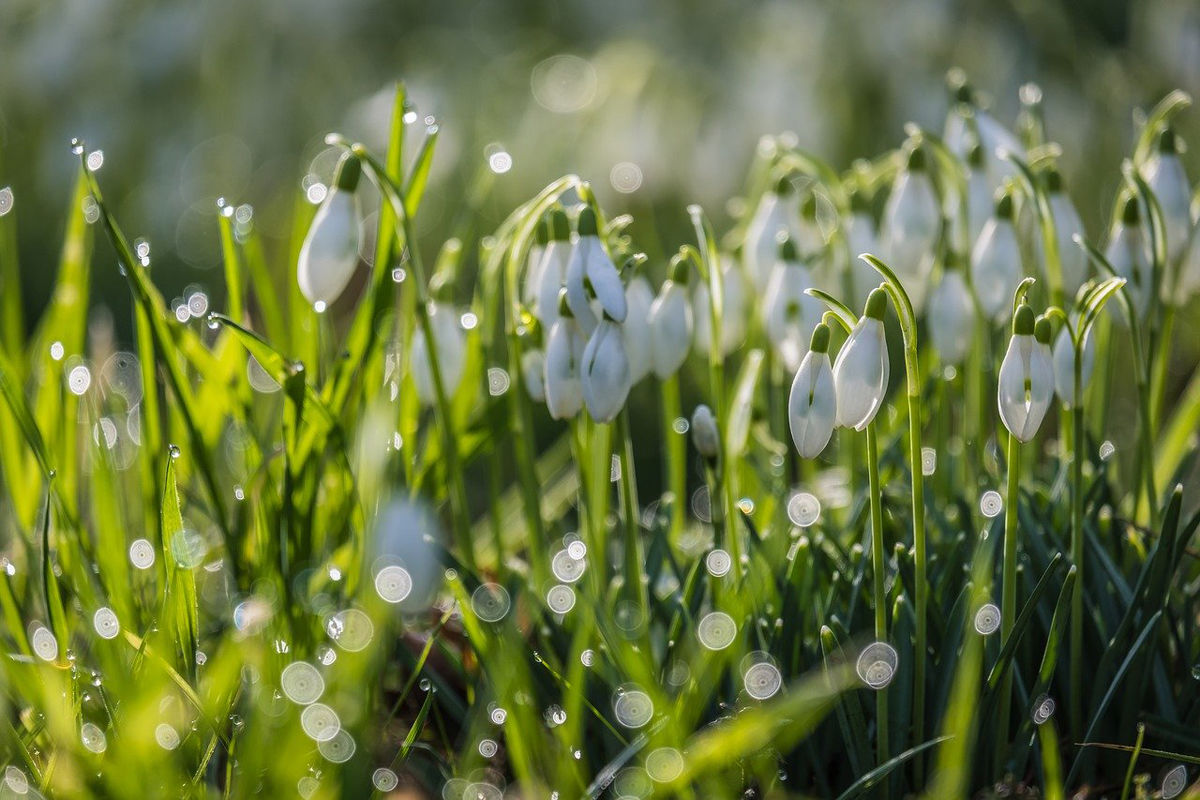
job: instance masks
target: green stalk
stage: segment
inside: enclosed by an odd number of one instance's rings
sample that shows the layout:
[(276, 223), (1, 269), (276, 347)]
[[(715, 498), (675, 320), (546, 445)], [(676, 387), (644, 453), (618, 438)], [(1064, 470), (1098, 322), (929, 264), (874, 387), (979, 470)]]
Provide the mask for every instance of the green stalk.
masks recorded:
[[(1072, 677), (1071, 684), (1071, 726), (1077, 736), (1082, 733), (1083, 710), (1082, 706), (1083, 668), (1083, 568), (1084, 546), (1082, 523), (1082, 467), (1083, 421), (1082, 408), (1077, 405), (1066, 410), (1069, 426), (1074, 433), (1069, 455), (1071, 472), (1071, 559), (1077, 571), (1077, 578), (1073, 589), (1070, 644)], [(1078, 398), (1081, 384), (1081, 354), (1077, 349), (1074, 370), (1075, 391)]]
[[(885, 560), (882, 523), (882, 508), (878, 448), (875, 423), (871, 422), (866, 426), (867, 462), (870, 492), (871, 550), (873, 577), (874, 619), (875, 637), (877, 641), (887, 642), (885, 579)], [(878, 763), (882, 765), (889, 760), (888, 733), (888, 701), (886, 688), (876, 691)], [(886, 799), (888, 792), (884, 782), (881, 786), (882, 796)]]
[(674, 499), (669, 532), (669, 540), (672, 545), (677, 545), (682, 535), (687, 508), (686, 487), (686, 439), (674, 429), (674, 423), (682, 414), (679, 381), (678, 374), (673, 374), (661, 382), (661, 400), (663, 433), (666, 443), (666, 486)]
[(620, 469), (619, 481), (624, 525), (624, 558), (625, 590), (628, 601), (634, 604), (638, 612), (638, 628), (648, 632), (648, 600), (646, 587), (640, 576), (644, 574), (642, 551), (640, 539), (639, 508), (636, 485), (633, 448), (628, 417), (629, 412), (627, 406), (619, 414), (616, 424), (620, 445), (619, 459)]
[[(1008, 475), (1005, 508), (1004, 556), (1002, 570), (1001, 645), (1007, 642), (1011, 635), (1016, 616), (1018, 519), (1018, 507), (1021, 466), (1021, 445), (1016, 436), (1009, 434), (1007, 449), (1007, 463)], [(1012, 698), (1013, 669), (1009, 669), (1005, 673), (999, 696), (1000, 706), (998, 720), (998, 757), (1003, 764), (1003, 753), (1007, 750)]]

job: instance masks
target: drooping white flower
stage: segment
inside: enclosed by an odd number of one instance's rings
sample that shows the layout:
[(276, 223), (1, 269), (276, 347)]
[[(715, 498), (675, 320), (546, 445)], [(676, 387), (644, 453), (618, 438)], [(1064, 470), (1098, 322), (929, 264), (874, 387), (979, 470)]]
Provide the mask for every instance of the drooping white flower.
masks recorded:
[[(721, 322), (722, 332), (720, 345), (722, 354), (726, 354), (736, 349), (744, 341), (748, 311), (746, 281), (736, 262), (728, 258), (723, 258), (721, 270), (723, 310)], [(710, 345), (711, 314), (709, 289), (706, 281), (699, 281), (692, 290), (693, 326), (694, 347), (696, 352), (708, 357)]]
[(1011, 195), (1003, 189), (996, 199), (994, 214), (984, 226), (971, 255), (971, 277), (979, 307), (986, 316), (993, 320), (999, 320), (1004, 315), (1023, 273), (1019, 244), (1013, 222), (1013, 204)]
[[(1061, 267), (1062, 286), (1064, 297), (1073, 298), (1088, 276), (1088, 261), (1085, 252), (1075, 245), (1073, 238), (1076, 234), (1085, 238), (1085, 232), (1078, 211), (1063, 187), (1061, 173), (1053, 166), (1043, 173), (1050, 208), (1054, 221), (1057, 249)], [(1043, 273), (1046, 269), (1044, 254), (1042, 252)]]
[(589, 338), (582, 357), (580, 382), (584, 401), (589, 413), (595, 421), (602, 423), (612, 422), (623, 407), (631, 387), (630, 368), (620, 324), (606, 314)]
[(716, 420), (711, 410), (707, 405), (701, 404), (696, 407), (691, 418), (690, 428), (693, 444), (702, 457), (711, 461), (717, 458), (720, 451), (720, 438)]
[[(1105, 253), (1106, 258), (1118, 276), (1127, 280), (1124, 288), (1133, 306), (1134, 312), (1139, 319), (1144, 319), (1152, 296), (1152, 265), (1148, 242), (1141, 221), (1140, 205), (1136, 197), (1127, 196), (1123, 202), (1121, 218), (1114, 223)], [(1113, 316), (1118, 321), (1125, 322), (1125, 314), (1123, 309)]]
[(1193, 295), (1200, 292), (1200, 224), (1194, 223), (1187, 247), (1182, 255), (1178, 270), (1177, 282), (1171, 301), (1177, 305), (1182, 305)]
[(677, 371), (686, 359), (691, 343), (693, 325), (692, 312), (688, 297), (686, 285), (688, 266), (686, 261), (677, 257), (672, 264), (672, 278), (665, 281), (658, 295), (651, 304), (648, 317), (649, 327), (648, 341), (639, 341), (636, 346), (649, 351), (654, 372), (661, 380), (669, 377)]
[(841, 349), (833, 366), (833, 375), (837, 404), (837, 425), (861, 431), (873, 420), (882, 406), (890, 375), (890, 366), (883, 321), (886, 310), (887, 296), (885, 290), (876, 288), (870, 295), (863, 314)]
[(539, 281), (536, 293), (534, 313), (542, 325), (543, 329), (548, 331), (559, 315), (560, 293), (565, 281), (567, 266), (572, 250), (569, 223), (565, 212), (560, 208), (556, 208), (549, 213), (548, 233), (549, 237), (538, 272)]
[[(1183, 252), (1187, 244), (1191, 226), (1190, 206), (1191, 200), (1191, 189), (1189, 180), (1179, 156), (1179, 143), (1173, 128), (1167, 127), (1160, 132), (1155, 151), (1142, 166), (1141, 173), (1153, 192), (1162, 213), (1165, 230), (1167, 261), (1173, 264)], [(1164, 301), (1169, 300), (1164, 293)]]
[[(1029, 442), (1038, 431), (1053, 398), (1054, 380), (1049, 343), (1049, 324), (1044, 319), (1035, 323), (1033, 311), (1026, 305), (1021, 305), (1014, 317), (1014, 331), (999, 372), (997, 397), (999, 414), (1006, 428), (1021, 442)], [(1044, 339), (1035, 336), (1035, 327), (1042, 330), (1036, 330)]]
[(971, 150), (968, 158), (967, 209), (967, 241), (959, 243), (963, 252), (970, 252), (980, 235), (994, 208), (994, 190), (985, 167), (985, 159), (982, 146), (977, 143)]
[(540, 349), (529, 349), (522, 353), (521, 362), (522, 379), (526, 390), (532, 400), (536, 402), (546, 402), (545, 375), (545, 353)]
[(545, 403), (552, 419), (560, 420), (572, 418), (578, 414), (583, 404), (581, 380), (581, 366), (586, 342), (575, 320), (570, 314), (569, 309), (559, 309), (568, 311), (565, 315), (560, 314), (552, 326), (547, 341), (544, 364)]
[(889, 264), (899, 278), (915, 309), (919, 313), (923, 307), (930, 273), (933, 266), (935, 246), (941, 225), (941, 210), (932, 180), (927, 170), (925, 148), (917, 146), (910, 151), (907, 167), (896, 180), (885, 206), (882, 225), (881, 243)]
[[(1074, 386), (1074, 373), (1075, 353), (1074, 346), (1067, 328), (1064, 326), (1060, 331), (1054, 343), (1052, 351), (1052, 363), (1054, 376), (1055, 390), (1064, 407), (1069, 408), (1076, 406)], [(1095, 357), (1095, 346), (1089, 329), (1083, 343), (1083, 357), (1081, 367), (1081, 391), (1086, 390), (1094, 369)]]
[(641, 275), (636, 275), (626, 286), (627, 317), (622, 327), (626, 350), (630, 365), (631, 381), (634, 386), (648, 375), (653, 365), (653, 359), (646, 342), (652, 341), (649, 314), (655, 299), (654, 294), (647, 279)]
[(567, 263), (565, 279), (568, 304), (582, 330), (590, 336), (598, 321), (590, 305), (590, 295), (598, 300), (603, 313), (619, 324), (627, 318), (627, 307), (624, 289), (618, 272), (599, 237), (595, 213), (591, 207), (585, 206), (580, 213), (577, 225), (578, 234)]
[(789, 392), (788, 409), (789, 428), (797, 451), (805, 458), (815, 458), (826, 447), (832, 435), (837, 415), (837, 404), (833, 374), (828, 353), (829, 341), (829, 329), (823, 324), (818, 324), (814, 331), (808, 352), (804, 357), (796, 373)]
[(360, 162), (353, 154), (347, 153), (339, 163), (333, 186), (314, 217), (306, 236), (297, 260), (297, 280), (301, 293), (318, 311), (322, 311), (338, 299), (348, 284), (358, 264), (361, 228), (361, 214), (355, 193), (361, 172)]
[[(446, 304), (433, 301), (428, 305), (428, 313), (443, 391), (448, 398), (454, 394), (462, 378), (465, 365), (465, 335), (455, 310)], [(418, 326), (415, 330), (410, 345), (410, 363), (415, 386), (419, 400), (427, 406), (436, 403), (436, 393), (426, 340), (422, 328)]]
[(853, 191), (850, 198), (852, 211), (845, 225), (845, 232), (849, 262), (848, 268), (850, 275), (850, 301), (853, 307), (858, 308), (864, 305), (869, 294), (879, 283), (879, 275), (870, 265), (858, 257), (861, 253), (881, 253), (879, 240), (868, 200), (858, 191)]
[(747, 270), (756, 288), (761, 292), (765, 287), (776, 258), (777, 238), (782, 230), (790, 236), (799, 236), (799, 198), (788, 176), (779, 179), (774, 189), (763, 194), (747, 228), (744, 249), (744, 256)]
[(1018, 137), (997, 120), (991, 113), (976, 104), (974, 92), (959, 73), (954, 76), (950, 88), (953, 100), (944, 131), (944, 140), (948, 148), (962, 160), (967, 161), (972, 147), (976, 142), (981, 146), (984, 157), (984, 165), (990, 180), (989, 194), (1016, 174), (1015, 166), (1009, 161), (998, 156), (1001, 150), (1023, 156), (1024, 150)]
[(798, 260), (796, 249), (789, 237), (780, 242), (779, 256), (763, 297), (763, 316), (767, 335), (789, 373), (796, 370), (805, 354), (815, 326), (820, 322), (824, 307), (821, 301), (804, 293), (813, 286), (808, 271)]
[(958, 264), (948, 264), (940, 282), (931, 295), (926, 315), (931, 340), (943, 363), (951, 365), (961, 364), (970, 350), (975, 313), (975, 305)]
[(544, 253), (549, 242), (551, 225), (549, 213), (537, 225), (535, 231), (535, 240), (529, 249), (526, 260), (526, 267), (522, 284), (521, 299), (526, 306), (533, 307), (536, 302), (538, 291), (540, 287)]

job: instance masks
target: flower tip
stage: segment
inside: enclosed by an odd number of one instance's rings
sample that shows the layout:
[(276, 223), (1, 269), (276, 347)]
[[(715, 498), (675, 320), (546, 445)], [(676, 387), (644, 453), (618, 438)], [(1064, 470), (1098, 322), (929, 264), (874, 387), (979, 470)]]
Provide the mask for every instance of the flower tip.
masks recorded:
[(965, 70), (957, 66), (949, 69), (946, 74), (946, 86), (954, 102), (972, 104), (972, 90)]
[(796, 246), (786, 231), (781, 230), (777, 236), (778, 246), (778, 257), (781, 261), (790, 263), (798, 260), (798, 255)]
[(1049, 319), (1044, 316), (1039, 316), (1034, 325), (1034, 335), (1036, 340), (1040, 343), (1045, 345), (1049, 345), (1051, 337), (1051, 324)]
[(998, 190), (995, 197), (994, 209), (994, 213), (997, 218), (1011, 221), (1014, 216), (1014, 211), (1012, 194), (1009, 187), (1005, 186)]
[(1171, 155), (1180, 153), (1178, 137), (1171, 125), (1166, 125), (1159, 133), (1156, 143), (1156, 150), (1158, 153)]
[(671, 257), (670, 264), (670, 268), (669, 277), (673, 282), (686, 285), (690, 272), (690, 266), (688, 257), (684, 252), (680, 252)]
[(580, 236), (594, 236), (598, 235), (598, 230), (596, 216), (594, 209), (590, 206), (586, 206), (580, 211), (577, 223), (577, 231)]
[(552, 241), (568, 241), (570, 237), (570, 225), (566, 212), (560, 207), (555, 207), (549, 213), (549, 230)]
[(546, 214), (539, 221), (535, 229), (535, 241), (536, 245), (544, 247), (550, 241), (551, 225), (550, 215)]
[(864, 316), (870, 317), (881, 321), (885, 316), (887, 304), (887, 291), (882, 287), (877, 287), (870, 292), (864, 310)]
[(812, 221), (816, 220), (818, 212), (818, 199), (815, 193), (810, 191), (806, 196), (802, 208), (802, 215), (805, 220)]
[(354, 152), (346, 152), (339, 161), (335, 175), (334, 184), (339, 191), (353, 192), (357, 187), (361, 173), (361, 162)]
[(1139, 204), (1136, 196), (1130, 194), (1126, 196), (1122, 209), (1121, 219), (1123, 224), (1127, 227), (1135, 227), (1139, 224), (1140, 216)]
[(907, 162), (907, 170), (910, 172), (918, 172), (926, 170), (927, 157), (926, 159), (925, 149), (920, 142), (916, 142), (909, 152)]
[(1023, 303), (1017, 307), (1014, 314), (1013, 321), (1013, 334), (1029, 336), (1034, 334), (1035, 330), (1035, 315), (1032, 309), (1029, 305)]
[(791, 194), (795, 188), (792, 182), (790, 173), (785, 173), (780, 176), (776, 182), (774, 189), (775, 194), (781, 196), (787, 196)]
[(811, 339), (810, 350), (816, 353), (828, 353), (830, 338), (830, 329), (823, 321), (815, 326)]
[(1055, 165), (1049, 165), (1042, 171), (1042, 179), (1046, 189), (1049, 194), (1055, 194), (1063, 191), (1063, 179), (1061, 173)]

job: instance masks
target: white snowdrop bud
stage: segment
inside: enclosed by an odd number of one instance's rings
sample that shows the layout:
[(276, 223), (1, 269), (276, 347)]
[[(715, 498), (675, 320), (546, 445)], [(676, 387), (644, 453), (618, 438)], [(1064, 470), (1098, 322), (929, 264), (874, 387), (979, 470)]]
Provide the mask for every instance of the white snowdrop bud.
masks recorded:
[(529, 249), (526, 260), (526, 267), (522, 284), (521, 299), (525, 305), (531, 307), (535, 305), (540, 285), (543, 266), (543, 260), (550, 237), (550, 216), (546, 213), (535, 228), (535, 240)]
[(972, 252), (971, 259), (971, 275), (976, 297), (983, 313), (993, 321), (1003, 317), (1022, 275), (1022, 268), (1019, 244), (1013, 222), (1013, 203), (1011, 194), (1006, 190), (1001, 190), (996, 199), (994, 214), (985, 224)]
[(1013, 334), (999, 372), (997, 397), (1000, 416), (1006, 428), (1021, 442), (1029, 442), (1038, 431), (1053, 398), (1054, 380), (1049, 344), (1049, 322), (1043, 319), (1035, 322), (1033, 311), (1026, 305), (1020, 305), (1014, 317)]
[(959, 242), (962, 252), (970, 252), (981, 233), (985, 224), (990, 218), (994, 208), (994, 194), (993, 185), (986, 170), (986, 160), (982, 145), (976, 143), (971, 149), (968, 156), (968, 166), (969, 170), (966, 201), (967, 225), (967, 241)]
[(623, 407), (631, 387), (630, 368), (620, 324), (605, 314), (588, 341), (583, 354), (580, 380), (584, 401), (589, 413), (595, 421), (602, 423), (612, 422)]
[(693, 444), (702, 457), (711, 461), (716, 459), (720, 451), (720, 438), (716, 420), (711, 410), (707, 405), (701, 404), (696, 407), (692, 415), (690, 428)]
[(919, 145), (910, 150), (907, 168), (899, 175), (888, 198), (884, 211), (881, 242), (888, 261), (902, 284), (917, 312), (923, 308), (929, 275), (933, 267), (934, 251), (941, 223), (941, 211), (932, 180), (927, 170), (925, 149)]
[(833, 374), (828, 354), (829, 340), (829, 328), (820, 322), (814, 330), (809, 350), (796, 373), (789, 392), (788, 407), (789, 428), (797, 451), (805, 458), (813, 458), (820, 454), (829, 442), (836, 422), (837, 406)]
[(805, 293), (813, 285), (808, 271), (799, 261), (794, 243), (786, 235), (780, 242), (778, 259), (763, 297), (763, 316), (767, 335), (788, 371), (796, 371), (807, 350), (814, 328), (820, 322), (824, 307), (820, 301)]
[(756, 288), (760, 291), (764, 290), (776, 259), (777, 237), (782, 231), (794, 236), (800, 235), (799, 224), (799, 198), (788, 176), (782, 176), (772, 190), (764, 193), (747, 228), (744, 246), (744, 255), (747, 270)]
[[(746, 321), (749, 314), (746, 281), (736, 263), (731, 259), (725, 258), (722, 262), (721, 270), (723, 309), (722, 319), (721, 352), (725, 355), (741, 346), (746, 334)], [(692, 291), (694, 349), (707, 358), (710, 347), (711, 310), (709, 289), (706, 281), (699, 281)]]
[(943, 364), (960, 365), (968, 354), (972, 340), (972, 330), (975, 318), (975, 306), (961, 271), (956, 264), (948, 264), (940, 282), (931, 295), (926, 315), (931, 340)]
[[(672, 277), (665, 282), (649, 309), (649, 349), (655, 374), (661, 379), (671, 376), (682, 366), (690, 349), (693, 323), (692, 312), (687, 294), (688, 263), (677, 255), (672, 261)], [(646, 348), (646, 342), (639, 342), (639, 348)]]
[(536, 402), (545, 402), (546, 398), (545, 383), (545, 353), (540, 349), (530, 349), (522, 353), (521, 362), (522, 379), (526, 390), (532, 400)]
[(579, 327), (563, 301), (560, 314), (552, 326), (547, 341), (544, 366), (545, 403), (552, 419), (560, 420), (572, 418), (578, 414), (583, 404), (581, 381), (581, 365), (586, 344)]
[(878, 273), (867, 263), (857, 257), (859, 253), (881, 253), (879, 240), (868, 200), (858, 191), (853, 191), (850, 196), (852, 212), (845, 224), (845, 233), (851, 281), (850, 303), (854, 308), (863, 307), (871, 291), (878, 286), (879, 278)]
[[(1055, 340), (1052, 351), (1052, 361), (1056, 393), (1065, 408), (1070, 408), (1076, 405), (1074, 386), (1074, 373), (1075, 353), (1074, 346), (1067, 328), (1063, 326)], [(1095, 346), (1090, 328), (1083, 342), (1083, 358), (1081, 368), (1081, 391), (1086, 390), (1094, 369), (1095, 359)]]
[[(1086, 237), (1082, 222), (1077, 210), (1064, 188), (1061, 174), (1055, 167), (1050, 167), (1043, 174), (1050, 208), (1054, 221), (1056, 241), (1061, 268), (1063, 295), (1067, 298), (1073, 298), (1088, 277), (1089, 265), (1086, 253), (1074, 244), (1073, 236)], [(1044, 271), (1044, 252), (1042, 258)]]
[(1190, 206), (1191, 200), (1191, 187), (1184, 167), (1179, 157), (1179, 143), (1173, 128), (1167, 127), (1160, 132), (1155, 152), (1142, 166), (1141, 173), (1153, 192), (1163, 216), (1168, 262), (1173, 264), (1183, 252), (1187, 244), (1191, 226)]
[(297, 281), (302, 294), (315, 307), (321, 310), (335, 302), (347, 286), (358, 264), (361, 216), (355, 193), (362, 168), (358, 158), (347, 152), (339, 162), (333, 187), (314, 217), (304, 241), (297, 262)]
[[(1124, 200), (1121, 217), (1114, 223), (1105, 256), (1118, 276), (1127, 280), (1123, 291), (1127, 292), (1135, 313), (1139, 319), (1144, 319), (1152, 296), (1152, 265), (1148, 241), (1141, 223), (1141, 212), (1139, 203), (1136, 197), (1129, 195)], [(1120, 305), (1120, 310), (1113, 316), (1117, 321), (1125, 323), (1124, 307)]]
[(833, 377), (837, 402), (837, 425), (861, 431), (873, 420), (882, 406), (890, 375), (890, 366), (883, 321), (888, 299), (885, 290), (878, 288), (869, 296), (864, 313), (839, 352), (833, 367)]
[[(448, 398), (453, 396), (462, 378), (465, 364), (465, 336), (454, 309), (438, 302), (430, 302), (428, 312), (443, 389)], [(432, 405), (437, 400), (428, 351), (423, 330), (417, 326), (410, 344), (410, 363), (414, 382), (418, 397), (423, 404)]]
[(541, 323), (544, 330), (548, 331), (558, 317), (560, 300), (559, 296), (565, 281), (567, 266), (572, 250), (569, 223), (566, 213), (560, 208), (555, 208), (549, 213), (548, 232), (549, 237), (538, 273), (534, 313)]
[(635, 385), (648, 375), (653, 365), (652, 355), (646, 342), (652, 342), (651, 329), (649, 318), (651, 307), (655, 300), (654, 294), (647, 279), (641, 275), (636, 275), (626, 286), (627, 317), (622, 327), (626, 352), (629, 359), (632, 385)]
[(591, 207), (585, 206), (580, 213), (577, 225), (578, 235), (567, 263), (565, 281), (567, 292), (567, 303), (584, 333), (590, 336), (598, 321), (589, 303), (589, 295), (594, 295), (599, 302), (603, 314), (620, 324), (627, 318), (627, 307), (624, 289), (618, 272), (599, 237), (595, 212)]

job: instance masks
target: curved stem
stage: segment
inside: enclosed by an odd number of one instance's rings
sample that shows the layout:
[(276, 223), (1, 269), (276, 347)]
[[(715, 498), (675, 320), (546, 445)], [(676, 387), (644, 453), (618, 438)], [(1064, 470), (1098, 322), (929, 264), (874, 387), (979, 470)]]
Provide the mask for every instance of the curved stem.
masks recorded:
[[(873, 578), (874, 617), (875, 639), (881, 642), (887, 642), (886, 596), (885, 591), (885, 560), (882, 523), (882, 506), (877, 437), (874, 421), (866, 426), (867, 462), (870, 490), (871, 552)], [(889, 759), (888, 737), (888, 712), (887, 691), (886, 688), (876, 691), (878, 760), (881, 765)], [(888, 785), (884, 782), (881, 790), (886, 799)]]
[(669, 532), (669, 540), (672, 545), (677, 545), (682, 535), (687, 508), (686, 487), (686, 439), (673, 428), (676, 420), (682, 416), (682, 410), (678, 374), (673, 374), (662, 381), (661, 390), (662, 425), (663, 435), (666, 442), (666, 485), (673, 498), (672, 511)]
[[(1071, 717), (1072, 729), (1076, 735), (1082, 734), (1083, 638), (1084, 617), (1083, 612), (1084, 559), (1082, 455), (1084, 450), (1083, 411), (1081, 404), (1077, 403), (1068, 411), (1073, 437), (1070, 459), (1071, 475), (1071, 559), (1077, 571), (1072, 597), (1071, 636), (1070, 644), (1072, 677), (1071, 684)], [(1074, 395), (1078, 400), (1082, 394), (1082, 340), (1075, 346), (1074, 371)]]
[[(1018, 519), (1019, 488), (1021, 468), (1021, 456), (1020, 443), (1016, 436), (1009, 435), (1007, 450), (1007, 465), (1008, 473), (1005, 503), (1004, 554), (1002, 569), (1001, 640), (1002, 645), (1009, 639), (1014, 625), (1016, 614)], [(1006, 670), (999, 697), (1000, 707), (998, 719), (998, 755), (1002, 763), (1003, 753), (1007, 750), (1012, 698), (1013, 670)]]

